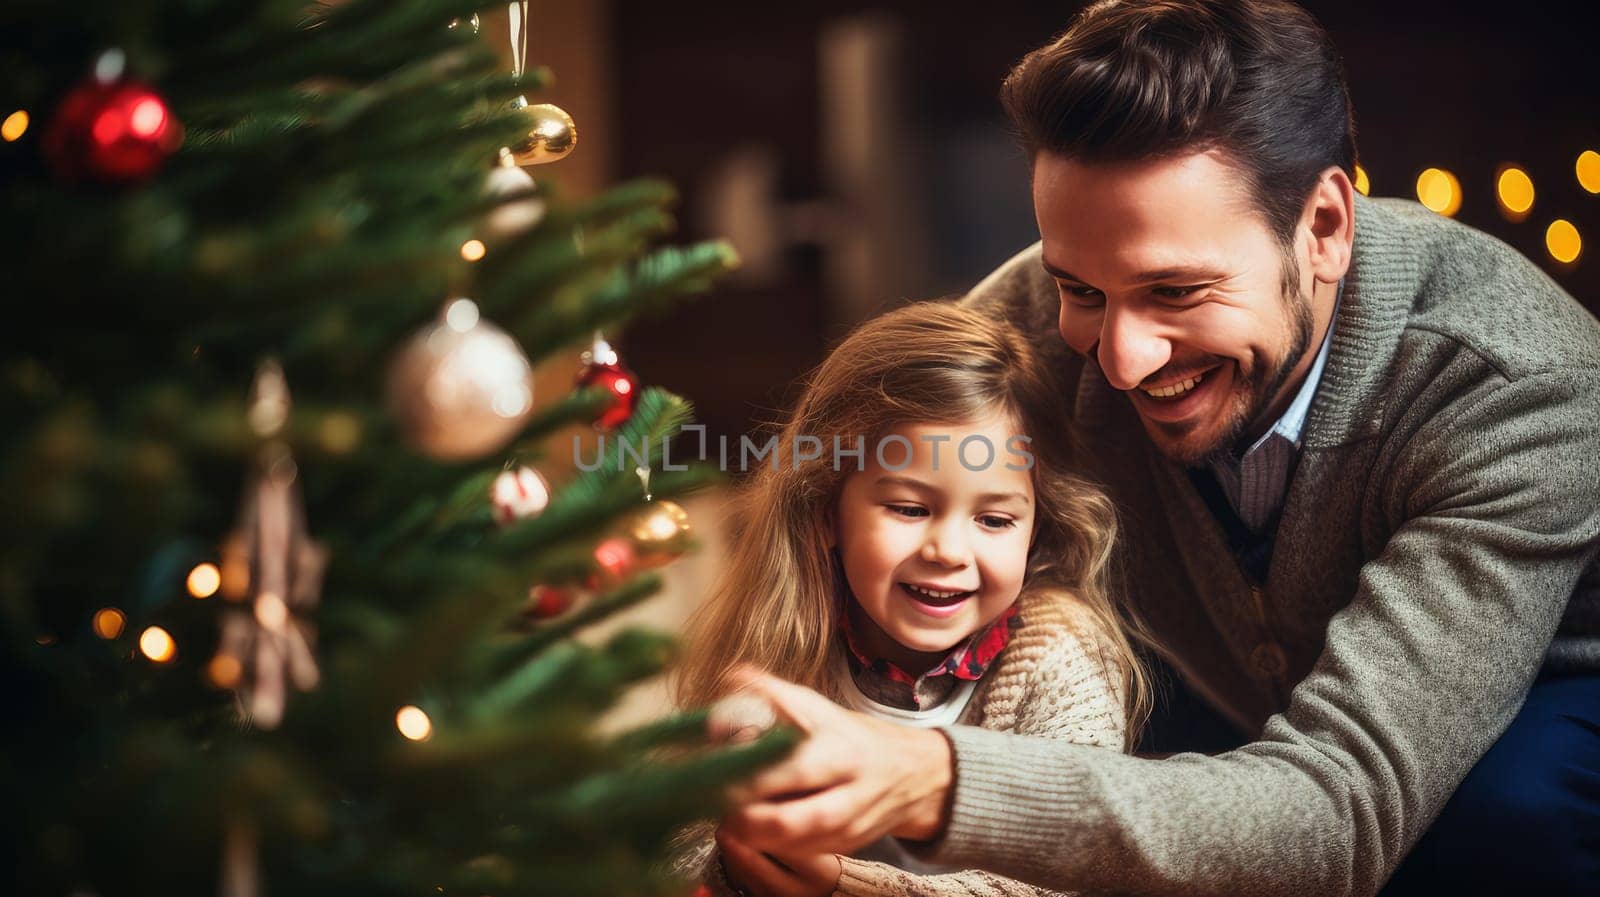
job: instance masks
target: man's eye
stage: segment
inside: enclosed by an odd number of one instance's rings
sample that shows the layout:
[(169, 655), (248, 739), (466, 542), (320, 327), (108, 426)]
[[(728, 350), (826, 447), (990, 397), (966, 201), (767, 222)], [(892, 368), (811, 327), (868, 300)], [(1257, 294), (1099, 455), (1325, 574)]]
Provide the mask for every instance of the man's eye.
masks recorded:
[(1101, 298), (1101, 293), (1097, 289), (1081, 285), (1069, 285), (1063, 284), (1058, 286), (1062, 294), (1077, 300), (1078, 304), (1098, 304)]
[(1180, 299), (1189, 297), (1203, 288), (1199, 286), (1165, 286), (1153, 288), (1155, 294), (1164, 298), (1175, 299)]
[(912, 505), (899, 505), (891, 504), (886, 506), (891, 512), (899, 516), (914, 518), (926, 516), (927, 512), (924, 508)]

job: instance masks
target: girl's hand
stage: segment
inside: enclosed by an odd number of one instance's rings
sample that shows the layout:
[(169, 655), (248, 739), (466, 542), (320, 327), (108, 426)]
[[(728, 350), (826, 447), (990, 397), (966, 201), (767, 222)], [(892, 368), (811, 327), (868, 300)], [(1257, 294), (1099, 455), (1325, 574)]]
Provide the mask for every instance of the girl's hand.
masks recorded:
[(724, 872), (732, 886), (749, 897), (830, 897), (836, 890), (841, 872), (841, 862), (836, 854), (778, 857), (758, 851), (719, 829), (715, 838), (723, 854)]

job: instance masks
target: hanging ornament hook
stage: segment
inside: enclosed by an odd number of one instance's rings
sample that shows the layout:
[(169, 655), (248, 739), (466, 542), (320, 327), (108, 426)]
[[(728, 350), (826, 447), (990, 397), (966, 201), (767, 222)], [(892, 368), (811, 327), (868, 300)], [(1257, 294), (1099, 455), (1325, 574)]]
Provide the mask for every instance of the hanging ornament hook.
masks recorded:
[(508, 10), (509, 20), (509, 34), (512, 58), (512, 73), (515, 80), (520, 81), (526, 67), (527, 36), (529, 21), (529, 0), (518, 0), (509, 4)]

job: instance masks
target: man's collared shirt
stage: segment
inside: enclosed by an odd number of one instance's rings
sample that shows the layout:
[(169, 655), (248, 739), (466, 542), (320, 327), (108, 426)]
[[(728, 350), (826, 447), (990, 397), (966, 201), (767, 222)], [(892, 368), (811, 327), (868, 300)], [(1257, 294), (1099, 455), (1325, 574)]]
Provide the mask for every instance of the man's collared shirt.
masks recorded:
[(1343, 284), (1341, 279), (1334, 312), (1315, 360), (1294, 399), (1274, 425), (1239, 456), (1230, 452), (1210, 464), (1210, 469), (1231, 505), (1243, 523), (1253, 531), (1259, 532), (1273, 525), (1285, 499), (1292, 470), (1302, 445), (1305, 422), (1322, 377), (1337, 319)]

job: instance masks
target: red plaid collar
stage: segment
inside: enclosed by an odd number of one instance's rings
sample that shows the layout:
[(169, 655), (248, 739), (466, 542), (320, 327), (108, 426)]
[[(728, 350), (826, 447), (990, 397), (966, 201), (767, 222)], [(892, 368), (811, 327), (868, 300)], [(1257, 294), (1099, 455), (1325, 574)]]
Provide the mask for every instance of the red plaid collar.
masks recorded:
[[(933, 677), (948, 674), (960, 679), (975, 680), (980, 678), (1008, 643), (1015, 625), (1020, 625), (1018, 604), (1014, 603), (994, 621), (954, 648), (946, 658), (930, 670), (922, 674), (922, 678)], [(910, 674), (888, 660), (871, 658), (858, 647), (849, 621), (850, 613), (841, 613), (839, 627), (843, 634), (847, 648), (856, 659), (864, 667), (888, 678), (915, 688), (919, 678)]]

